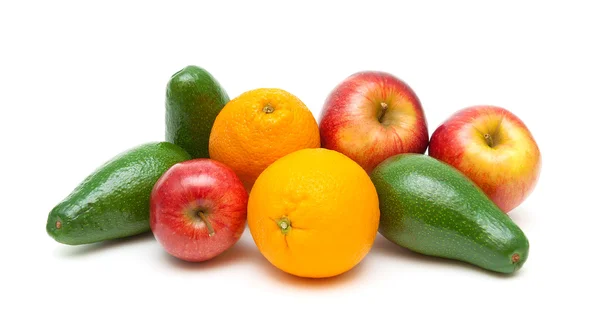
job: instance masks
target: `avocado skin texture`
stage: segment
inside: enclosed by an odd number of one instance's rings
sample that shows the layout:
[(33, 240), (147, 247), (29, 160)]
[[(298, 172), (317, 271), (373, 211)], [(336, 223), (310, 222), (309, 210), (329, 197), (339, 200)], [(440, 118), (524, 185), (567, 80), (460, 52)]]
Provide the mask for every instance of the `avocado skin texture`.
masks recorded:
[(57, 241), (64, 244), (75, 245), (85, 244), (136, 235), (150, 230), (149, 219), (150, 196), (154, 185), (163, 173), (177, 163), (191, 159), (189, 154), (181, 148), (171, 143), (165, 142), (151, 142), (136, 147), (118, 155), (97, 169), (75, 188), (70, 195), (52, 209), (48, 216), (46, 228), (48, 234)]
[(176, 144), (183, 148), (194, 158), (209, 158), (209, 151), (208, 146), (211, 129), (218, 114), (229, 100), (229, 96), (214, 77), (204, 69), (196, 66), (188, 66), (173, 75), (167, 85), (166, 96), (166, 141)]
[(396, 244), (422, 254), (464, 261), (492, 271), (503, 273), (511, 273), (519, 269), (528, 258), (529, 242), (521, 229), (504, 213), (469, 179), (452, 167), (429, 156), (417, 154), (401, 154), (388, 158), (375, 168), (371, 176), (379, 197), (381, 215), (379, 231), (386, 238)]

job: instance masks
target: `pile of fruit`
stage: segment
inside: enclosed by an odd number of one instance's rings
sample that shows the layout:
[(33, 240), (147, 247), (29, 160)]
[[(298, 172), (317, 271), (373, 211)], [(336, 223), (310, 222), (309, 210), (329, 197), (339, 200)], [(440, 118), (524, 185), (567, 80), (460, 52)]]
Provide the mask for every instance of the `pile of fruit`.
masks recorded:
[(169, 254), (186, 261), (206, 261), (226, 251), (239, 240), (247, 224), (256, 246), (268, 261), (281, 270), (301, 277), (330, 277), (346, 272), (359, 263), (369, 252), (378, 232), (393, 243), (419, 253), (464, 261), (492, 271), (510, 273), (519, 269), (528, 258), (529, 242), (525, 235), (506, 213), (522, 203), (535, 186), (541, 167), (540, 151), (530, 132), (521, 120), (505, 109), (492, 106), (475, 106), (458, 111), (448, 119), (429, 137), (425, 114), (417, 96), (407, 84), (392, 75), (382, 72), (361, 72), (348, 77), (329, 94), (318, 122), (300, 99), (282, 89), (257, 89), (246, 92), (232, 100), (213, 76), (201, 67), (189, 66), (172, 75), (166, 90), (166, 142), (145, 143), (114, 157), (89, 176), (48, 214), (47, 233), (60, 243), (75, 245), (93, 243), (135, 235), (151, 230), (158, 241)]

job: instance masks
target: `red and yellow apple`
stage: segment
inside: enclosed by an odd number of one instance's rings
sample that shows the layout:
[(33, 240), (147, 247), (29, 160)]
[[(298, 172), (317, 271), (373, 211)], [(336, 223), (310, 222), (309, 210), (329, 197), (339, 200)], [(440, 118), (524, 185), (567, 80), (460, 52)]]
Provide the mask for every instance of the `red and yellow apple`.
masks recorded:
[(163, 174), (155, 185), (151, 194), (150, 209), (150, 226), (155, 237), (168, 253), (180, 259), (193, 262), (203, 261), (213, 258), (233, 246), (240, 238), (245, 228), (247, 210), (248, 194), (241, 181), (232, 170), (220, 162), (208, 159), (195, 159), (176, 164)]
[(474, 106), (459, 111), (453, 115), (435, 130), (431, 138), (429, 149), (429, 155), (453, 166), (467, 176), (485, 192), (504, 212), (508, 212), (523, 202), (535, 187), (541, 170), (541, 155), (537, 144), (527, 127), (519, 118), (504, 108), (493, 106)]
[(402, 153), (424, 153), (428, 144), (428, 132), (426, 119), (420, 101), (414, 92), (406, 83), (392, 75), (384, 72), (370, 71), (365, 71), (351, 75), (336, 87), (328, 96), (321, 114), (319, 125), (322, 147), (340, 152), (351, 158), (365, 169), (368, 173), (381, 162), (390, 156)]

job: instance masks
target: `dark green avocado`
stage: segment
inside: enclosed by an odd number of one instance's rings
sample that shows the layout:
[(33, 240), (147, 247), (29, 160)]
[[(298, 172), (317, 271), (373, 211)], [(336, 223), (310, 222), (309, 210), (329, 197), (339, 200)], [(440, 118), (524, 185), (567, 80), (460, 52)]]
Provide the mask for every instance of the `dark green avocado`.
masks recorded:
[(166, 141), (182, 146), (193, 158), (209, 158), (208, 145), (211, 129), (218, 114), (229, 100), (228, 95), (215, 78), (204, 69), (196, 66), (187, 66), (173, 75), (167, 85), (165, 102), (166, 108)]
[(431, 157), (419, 154), (402, 154), (388, 158), (372, 171), (371, 178), (378, 193), (381, 213), (379, 231), (386, 238), (396, 244), (422, 254), (464, 261), (492, 271), (503, 273), (511, 273), (519, 269), (527, 260), (529, 248), (528, 240), (520, 228), (487, 197), (472, 181), (452, 167)]
[(100, 167), (76, 187), (69, 196), (52, 209), (48, 216), (46, 229), (48, 234), (57, 241), (64, 244), (74, 245), (85, 244), (136, 235), (150, 230), (149, 217), (150, 195), (154, 185), (163, 173), (175, 164), (190, 159), (189, 154), (181, 148), (171, 143), (165, 142), (143, 144), (120, 154)]

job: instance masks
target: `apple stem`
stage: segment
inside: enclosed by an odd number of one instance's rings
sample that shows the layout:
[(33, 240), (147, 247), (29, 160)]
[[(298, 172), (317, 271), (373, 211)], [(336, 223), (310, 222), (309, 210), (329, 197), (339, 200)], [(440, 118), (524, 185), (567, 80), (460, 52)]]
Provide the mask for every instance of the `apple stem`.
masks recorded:
[(381, 122), (383, 118), (386, 113), (388, 107), (387, 103), (383, 102), (380, 103), (381, 109), (381, 113), (378, 118), (378, 121)]
[(495, 146), (494, 145), (493, 139), (491, 135), (487, 133), (483, 135), (485, 136), (484, 137), (488, 146), (491, 147)]
[(197, 216), (204, 222), (207, 227), (209, 233), (209, 237), (212, 237), (215, 233), (215, 232), (211, 224), (204, 213), (202, 211), (198, 211)]
[(516, 263), (520, 261), (520, 255), (516, 253), (514, 253), (511, 258), (511, 261), (514, 263)]

